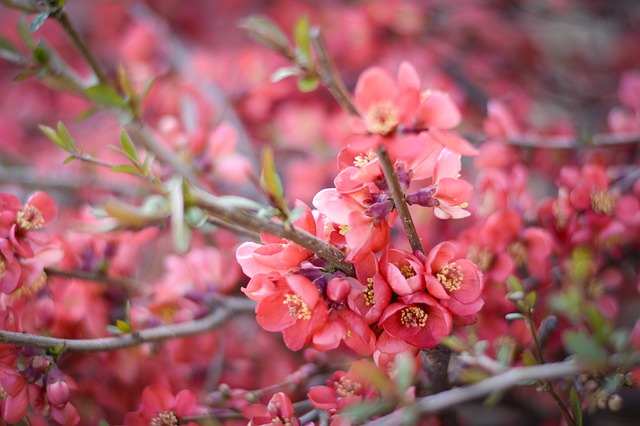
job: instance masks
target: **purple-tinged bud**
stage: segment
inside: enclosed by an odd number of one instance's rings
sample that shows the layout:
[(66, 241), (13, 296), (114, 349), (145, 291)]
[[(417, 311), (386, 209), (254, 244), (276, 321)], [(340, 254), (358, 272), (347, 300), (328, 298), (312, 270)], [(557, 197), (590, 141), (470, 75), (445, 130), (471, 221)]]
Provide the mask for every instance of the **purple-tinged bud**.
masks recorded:
[(53, 367), (47, 375), (47, 383), (46, 390), (49, 403), (55, 406), (63, 406), (69, 401), (70, 393), (68, 385), (59, 369)]
[(397, 163), (395, 169), (396, 175), (401, 187), (402, 187), (403, 191), (406, 191), (410, 185), (413, 173), (412, 170), (406, 171), (404, 163)]
[(377, 195), (373, 198), (372, 203), (369, 207), (364, 213), (368, 216), (381, 220), (385, 219), (392, 210), (393, 206), (392, 202), (386, 194), (382, 193)]
[(405, 195), (406, 202), (410, 205), (414, 205), (415, 204), (426, 207), (436, 207), (440, 204), (439, 200), (433, 197), (436, 191), (436, 186), (428, 186), (430, 187), (423, 188), (415, 192)]

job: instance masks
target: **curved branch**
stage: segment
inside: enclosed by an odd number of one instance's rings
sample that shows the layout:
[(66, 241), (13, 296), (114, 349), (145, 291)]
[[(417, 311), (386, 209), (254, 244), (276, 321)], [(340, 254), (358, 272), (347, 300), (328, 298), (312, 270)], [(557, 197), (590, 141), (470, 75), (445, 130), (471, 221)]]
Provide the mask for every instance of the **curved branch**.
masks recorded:
[(208, 331), (221, 325), (227, 320), (236, 314), (253, 312), (256, 304), (244, 298), (230, 298), (222, 299), (222, 303), (206, 316), (192, 321), (182, 323), (158, 326), (119, 336), (90, 339), (66, 339), (0, 330), (0, 343), (10, 344), (27, 347), (46, 349), (62, 347), (64, 351), (89, 352), (111, 351), (134, 346), (149, 342), (160, 341), (178, 337), (190, 336)]
[[(415, 409), (420, 414), (428, 414), (451, 408), (459, 404), (479, 398), (497, 391), (507, 389), (524, 383), (542, 380), (572, 376), (591, 370), (587, 364), (581, 364), (574, 360), (529, 367), (518, 367), (468, 386), (456, 388), (430, 396), (419, 399), (411, 409)], [(390, 424), (399, 424), (399, 420), (404, 418), (407, 408), (403, 408), (366, 424), (370, 426), (382, 426)]]

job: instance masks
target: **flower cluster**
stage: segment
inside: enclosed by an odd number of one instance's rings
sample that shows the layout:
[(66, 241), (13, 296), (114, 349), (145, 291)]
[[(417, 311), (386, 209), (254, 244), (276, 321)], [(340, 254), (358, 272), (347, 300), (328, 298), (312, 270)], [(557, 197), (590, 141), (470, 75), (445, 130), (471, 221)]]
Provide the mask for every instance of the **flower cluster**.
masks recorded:
[(340, 170), (334, 181), (336, 187), (320, 190), (313, 199), (315, 213), (299, 201), (298, 206), (305, 213), (293, 223), (295, 227), (320, 238), (345, 253), (345, 260), (355, 265), (355, 277), (332, 271), (324, 261), (309, 251), (287, 240), (263, 235), (262, 244), (244, 243), (237, 249), (237, 259), (250, 281), (243, 291), (251, 299), (257, 301), (257, 322), (268, 331), (282, 331), (287, 348), (298, 350), (308, 345), (323, 351), (334, 349), (342, 343), (360, 355), (375, 355), (378, 362), (384, 363), (400, 352), (434, 347), (452, 332), (453, 324), (472, 324), (482, 306), (482, 275), (476, 265), (459, 254), (454, 243), (446, 242), (436, 245), (426, 255), (417, 249), (414, 253), (390, 247), (390, 234), (396, 214), (394, 202), (377, 155), (378, 149), (387, 150), (408, 204), (434, 207), (438, 218), (461, 218), (469, 215), (465, 208), (471, 195), (471, 185), (459, 178), (462, 154), (474, 154), (476, 150), (463, 139), (449, 130), (460, 122), (460, 113), (446, 94), (434, 91), (420, 92), (420, 83), (414, 68), (403, 62), (397, 81), (380, 68), (371, 68), (362, 74), (356, 87), (355, 101), (362, 115), (352, 121), (354, 132), (337, 158)]
[(44, 192), (35, 192), (23, 206), (17, 196), (7, 193), (0, 193), (0, 292), (5, 294), (18, 295), (22, 292), (32, 293), (38, 291), (44, 284), (45, 280), (44, 267), (49, 266), (59, 260), (61, 252), (51, 249), (38, 250), (39, 246), (47, 242), (48, 237), (38, 230), (56, 220), (58, 209), (54, 199)]

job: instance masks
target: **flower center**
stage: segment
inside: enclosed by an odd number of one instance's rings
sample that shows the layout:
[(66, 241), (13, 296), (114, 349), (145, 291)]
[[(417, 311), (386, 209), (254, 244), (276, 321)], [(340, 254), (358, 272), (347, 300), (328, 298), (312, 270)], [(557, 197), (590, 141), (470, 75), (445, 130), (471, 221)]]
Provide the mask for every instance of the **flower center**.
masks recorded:
[(178, 426), (179, 422), (177, 417), (173, 411), (164, 412), (160, 413), (150, 421), (150, 426)]
[(595, 189), (591, 194), (591, 205), (594, 212), (598, 214), (605, 215), (610, 215), (612, 212), (616, 204), (616, 200), (615, 196), (605, 189)]
[(476, 264), (480, 270), (484, 271), (488, 271), (493, 263), (494, 259), (494, 255), (489, 249), (485, 248), (480, 248), (474, 245), (469, 248), (468, 253), (468, 258)]
[(522, 242), (518, 241), (513, 243), (508, 246), (507, 250), (515, 262), (517, 266), (521, 266), (525, 264), (527, 259), (527, 248)]
[(462, 272), (462, 268), (454, 262), (445, 264), (436, 274), (436, 279), (443, 285), (448, 292), (452, 292), (460, 289), (464, 276)]
[(15, 300), (19, 299), (22, 297), (28, 297), (38, 293), (45, 286), (47, 277), (46, 273), (42, 272), (33, 282), (29, 283), (24, 283), (18, 288), (13, 292), (9, 295)]
[(311, 319), (311, 310), (307, 304), (297, 295), (293, 294), (286, 294), (285, 299), (282, 303), (288, 305), (289, 312), (291, 316), (297, 317), (298, 319), (307, 320)]
[(424, 327), (428, 318), (428, 315), (422, 308), (410, 306), (405, 308), (401, 312), (401, 322), (406, 328), (417, 327)]
[(362, 388), (362, 384), (356, 381), (354, 381), (345, 376), (341, 376), (338, 380), (334, 382), (335, 389), (337, 393), (340, 397), (350, 397), (360, 395)]
[(405, 265), (401, 266), (397, 263), (395, 263), (396, 266), (404, 277), (406, 279), (412, 278), (412, 277), (416, 276), (416, 272), (415, 271), (412, 267), (411, 265)]
[(353, 163), (355, 167), (362, 168), (364, 167), (369, 163), (377, 156), (375, 154), (371, 149), (368, 153), (364, 154), (357, 155), (354, 159)]
[(374, 289), (373, 278), (367, 278), (367, 287), (363, 289), (363, 293), (365, 301), (366, 306), (370, 306), (375, 304), (375, 298)]
[(45, 221), (39, 209), (32, 205), (28, 204), (17, 214), (17, 219), (16, 221), (19, 227), (20, 228), (26, 231), (38, 229), (44, 225)]
[(372, 105), (368, 110), (366, 114), (367, 130), (372, 133), (386, 135), (396, 128), (399, 123), (398, 111), (393, 103), (389, 101), (382, 101)]
[(6, 263), (3, 256), (1, 254), (0, 257), (0, 279), (4, 277), (6, 268)]

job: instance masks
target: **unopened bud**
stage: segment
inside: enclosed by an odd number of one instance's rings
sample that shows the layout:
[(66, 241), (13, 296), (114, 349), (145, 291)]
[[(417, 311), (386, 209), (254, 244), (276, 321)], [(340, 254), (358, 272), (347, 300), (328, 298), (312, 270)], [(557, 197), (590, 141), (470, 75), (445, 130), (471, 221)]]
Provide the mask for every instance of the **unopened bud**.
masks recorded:
[(379, 194), (374, 197), (372, 204), (369, 207), (365, 212), (366, 215), (381, 220), (385, 219), (392, 209), (392, 203), (386, 194)]
[(428, 186), (430, 187), (423, 188), (415, 192), (406, 195), (405, 198), (408, 204), (412, 205), (415, 204), (425, 207), (436, 207), (440, 205), (439, 200), (433, 197), (436, 191), (436, 186)]

